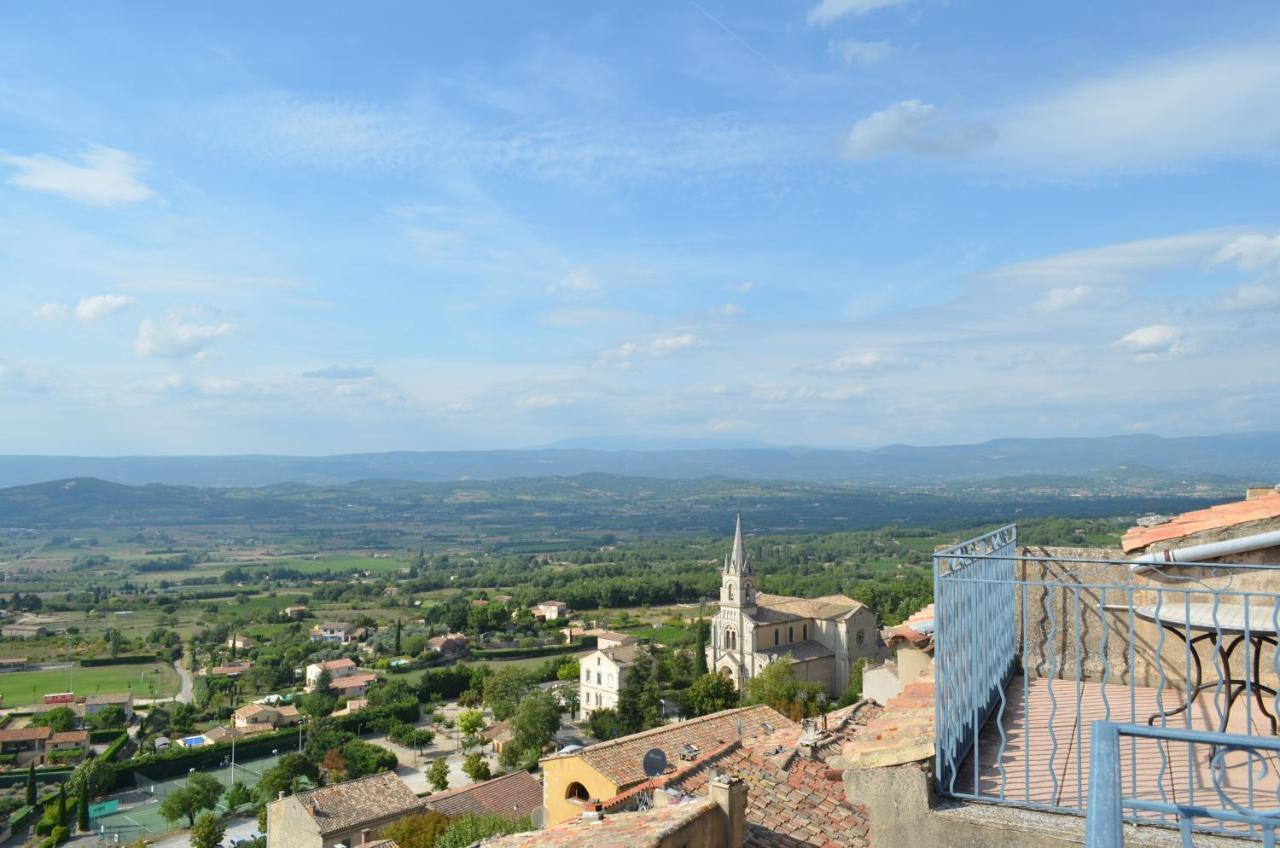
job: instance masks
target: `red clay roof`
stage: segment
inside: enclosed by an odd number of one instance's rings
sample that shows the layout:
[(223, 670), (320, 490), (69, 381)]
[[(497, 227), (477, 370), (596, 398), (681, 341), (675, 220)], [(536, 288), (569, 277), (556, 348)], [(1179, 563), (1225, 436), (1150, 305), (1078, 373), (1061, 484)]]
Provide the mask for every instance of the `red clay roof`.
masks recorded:
[(0, 729), (0, 743), (17, 742), (25, 742), (47, 740), (54, 732), (47, 726), (31, 726), (22, 728)]
[(1135, 526), (1129, 529), (1122, 538), (1122, 549), (1127, 553), (1139, 550), (1156, 543), (1175, 540), (1203, 532), (1222, 529), (1252, 522), (1280, 518), (1280, 492), (1272, 492), (1246, 500), (1223, 504), (1182, 514), (1168, 522), (1150, 527)]
[(469, 813), (483, 814), (490, 813), (519, 818), (530, 814), (543, 803), (543, 785), (532, 775), (526, 771), (518, 771), (479, 783), (430, 795), (422, 800), (425, 805), (449, 817), (453, 817)]
[(544, 830), (490, 838), (479, 843), (484, 848), (648, 848), (662, 844), (664, 840), (696, 820), (717, 810), (716, 804), (709, 799), (699, 799), (692, 802), (668, 806), (646, 811), (604, 816), (602, 821), (590, 823), (575, 818)]
[(927, 674), (906, 685), (900, 695), (888, 701), (880, 715), (870, 721), (843, 748), (844, 758), (854, 767), (867, 768), (902, 764), (927, 759), (934, 754), (935, 686), (933, 674)]

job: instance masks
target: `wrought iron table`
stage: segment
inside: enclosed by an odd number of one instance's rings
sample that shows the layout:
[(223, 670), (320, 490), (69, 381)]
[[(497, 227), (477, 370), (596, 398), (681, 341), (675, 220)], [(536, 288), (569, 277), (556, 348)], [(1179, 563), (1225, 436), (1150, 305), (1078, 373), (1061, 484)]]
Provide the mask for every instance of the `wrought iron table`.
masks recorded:
[[(1153, 726), (1157, 718), (1167, 718), (1184, 712), (1191, 707), (1201, 691), (1226, 686), (1228, 693), (1225, 711), (1221, 712), (1218, 732), (1225, 732), (1236, 700), (1247, 691), (1251, 693), (1261, 711), (1270, 721), (1272, 736), (1277, 733), (1279, 723), (1264, 701), (1263, 694), (1276, 698), (1276, 690), (1259, 682), (1263, 645), (1279, 646), (1280, 629), (1276, 607), (1259, 604), (1168, 603), (1133, 607), (1133, 612), (1137, 617), (1153, 622), (1185, 642), (1195, 669), (1195, 685), (1189, 688), (1185, 704), (1170, 712), (1159, 711), (1148, 717), (1147, 724)], [(1214, 640), (1225, 679), (1203, 683), (1202, 663), (1196, 651), (1196, 644)], [(1252, 646), (1252, 675), (1242, 680), (1232, 677), (1231, 659), (1238, 646), (1247, 640)], [(1189, 641), (1185, 638), (1188, 633), (1200, 633)]]

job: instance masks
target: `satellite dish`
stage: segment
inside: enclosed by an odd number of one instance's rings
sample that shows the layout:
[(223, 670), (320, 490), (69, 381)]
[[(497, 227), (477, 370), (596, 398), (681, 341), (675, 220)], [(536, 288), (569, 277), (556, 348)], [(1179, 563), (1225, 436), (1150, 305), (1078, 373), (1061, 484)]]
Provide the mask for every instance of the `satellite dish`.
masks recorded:
[(652, 778), (656, 777), (664, 773), (667, 767), (667, 759), (665, 754), (660, 748), (652, 748), (644, 755), (643, 762), (643, 768), (647, 777)]
[(546, 826), (547, 819), (549, 812), (547, 806), (540, 806), (531, 811), (531, 819), (535, 828), (541, 830)]

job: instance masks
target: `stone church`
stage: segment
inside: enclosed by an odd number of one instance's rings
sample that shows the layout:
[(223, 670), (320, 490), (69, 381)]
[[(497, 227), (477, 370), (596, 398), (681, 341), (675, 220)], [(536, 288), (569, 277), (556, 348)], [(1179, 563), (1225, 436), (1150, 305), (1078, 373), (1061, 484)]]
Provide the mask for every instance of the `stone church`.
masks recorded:
[(730, 678), (739, 689), (772, 661), (790, 662), (798, 679), (821, 683), (834, 700), (848, 688), (852, 666), (860, 659), (875, 660), (878, 656), (876, 615), (863, 604), (844, 595), (803, 598), (757, 593), (754, 571), (745, 551), (740, 516), (737, 521), (731, 554), (726, 558), (723, 570), (718, 612), (713, 619), (710, 643), (707, 648), (708, 669)]

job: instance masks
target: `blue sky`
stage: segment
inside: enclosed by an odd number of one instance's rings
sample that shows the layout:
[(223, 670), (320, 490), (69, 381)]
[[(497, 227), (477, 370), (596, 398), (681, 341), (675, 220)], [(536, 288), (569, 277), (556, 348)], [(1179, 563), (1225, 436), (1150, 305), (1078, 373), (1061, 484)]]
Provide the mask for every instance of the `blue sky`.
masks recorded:
[(1274, 428), (1280, 416), (1280, 11), (1271, 3), (1052, 4), (909, 0), (815, 0), (669, 3), (229, 4), (185, 8), (112, 4), (28, 4), (5, 8), (0, 52), (0, 451), (7, 453), (327, 452), (532, 446), (591, 435), (845, 446), (959, 442), (1006, 436), (1205, 433)]

